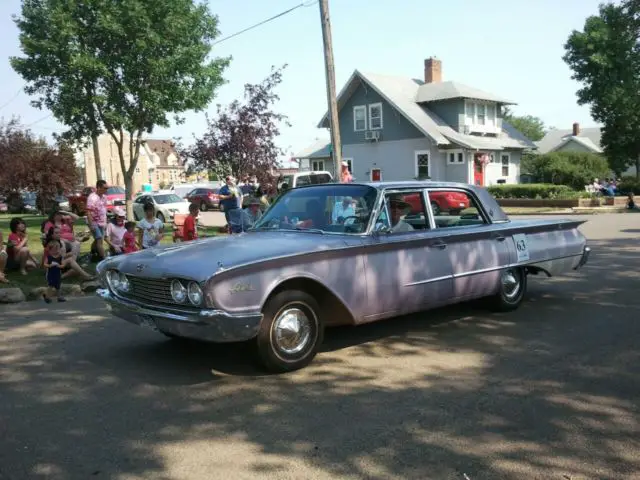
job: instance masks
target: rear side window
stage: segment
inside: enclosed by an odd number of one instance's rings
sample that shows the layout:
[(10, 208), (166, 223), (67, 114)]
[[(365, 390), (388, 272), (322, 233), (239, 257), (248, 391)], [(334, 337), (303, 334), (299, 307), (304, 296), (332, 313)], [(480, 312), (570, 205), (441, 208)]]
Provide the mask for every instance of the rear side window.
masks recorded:
[(467, 192), (456, 190), (429, 190), (428, 195), (429, 201), (435, 222), (437, 228), (441, 228), (462, 227), (476, 225), (482, 225), (486, 223), (474, 197)]
[(299, 176), (296, 180), (296, 185), (294, 186), (299, 187), (309, 185), (312, 183), (311, 180), (310, 175), (301, 175), (303, 176)]
[(314, 184), (321, 184), (328, 183), (331, 181), (331, 177), (327, 174), (315, 174), (310, 176), (311, 178), (311, 183)]

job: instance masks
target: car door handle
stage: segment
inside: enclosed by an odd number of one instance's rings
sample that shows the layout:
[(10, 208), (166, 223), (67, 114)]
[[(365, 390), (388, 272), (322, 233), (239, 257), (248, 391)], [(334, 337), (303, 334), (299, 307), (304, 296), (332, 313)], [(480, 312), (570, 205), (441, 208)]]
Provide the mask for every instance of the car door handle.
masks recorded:
[(501, 242), (505, 241), (506, 237), (502, 235), (497, 235), (493, 238), (499, 242)]
[(442, 250), (446, 248), (447, 246), (447, 244), (441, 241), (437, 242), (435, 242), (430, 245), (431, 248), (436, 248)]

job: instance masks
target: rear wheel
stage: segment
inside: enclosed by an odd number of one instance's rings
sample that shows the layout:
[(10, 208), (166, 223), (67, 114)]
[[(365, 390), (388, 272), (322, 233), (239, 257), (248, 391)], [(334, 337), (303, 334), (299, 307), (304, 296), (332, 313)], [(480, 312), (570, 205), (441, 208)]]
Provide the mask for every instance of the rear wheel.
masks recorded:
[(204, 212), (207, 211), (208, 207), (206, 203), (207, 202), (202, 202), (200, 206), (200, 210)]
[(320, 315), (320, 309), (315, 299), (305, 292), (296, 290), (287, 290), (277, 294), (268, 301), (263, 311), (264, 316), (257, 337), (257, 348), (260, 359), (267, 370), (274, 372), (286, 372), (300, 369), (308, 365), (314, 358), (323, 340), (324, 328)]
[(527, 288), (527, 275), (525, 269), (520, 267), (513, 267), (505, 269), (501, 272), (498, 291), (494, 296), (489, 298), (490, 305), (494, 310), (501, 311), (509, 311), (517, 309), (523, 301)]

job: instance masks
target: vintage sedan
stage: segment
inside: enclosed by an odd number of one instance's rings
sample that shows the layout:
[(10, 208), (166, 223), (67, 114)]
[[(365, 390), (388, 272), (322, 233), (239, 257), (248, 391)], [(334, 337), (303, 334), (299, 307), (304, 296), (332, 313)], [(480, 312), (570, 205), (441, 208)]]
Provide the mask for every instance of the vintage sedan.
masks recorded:
[[(168, 245), (101, 261), (97, 269), (103, 287), (97, 291), (115, 316), (174, 338), (188, 338), (214, 342), (255, 341), (260, 360), (268, 370), (283, 372), (302, 368), (312, 361), (322, 341), (325, 327), (337, 325), (357, 325), (463, 301), (486, 298), (488, 304), (501, 311), (518, 308), (525, 296), (528, 274), (560, 275), (579, 269), (587, 262), (590, 250), (578, 228), (582, 221), (549, 219), (543, 220), (511, 221), (486, 189), (465, 184), (426, 182), (369, 183), (365, 184), (324, 184), (293, 189), (280, 197), (248, 233), (210, 238), (176, 245)], [(430, 198), (451, 193), (463, 196), (469, 208), (453, 213), (439, 211), (434, 215)], [(417, 201), (422, 211), (414, 210)]]

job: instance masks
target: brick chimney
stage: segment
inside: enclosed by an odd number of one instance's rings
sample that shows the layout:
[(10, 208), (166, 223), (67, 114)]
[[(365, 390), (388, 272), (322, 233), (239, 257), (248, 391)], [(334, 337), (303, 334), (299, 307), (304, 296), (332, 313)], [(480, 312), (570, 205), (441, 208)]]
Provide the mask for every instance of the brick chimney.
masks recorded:
[(435, 57), (431, 57), (424, 60), (424, 79), (425, 83), (440, 83), (442, 80), (442, 62)]
[(573, 136), (579, 136), (580, 134), (580, 125), (578, 122), (574, 122), (576, 123), (573, 123)]

